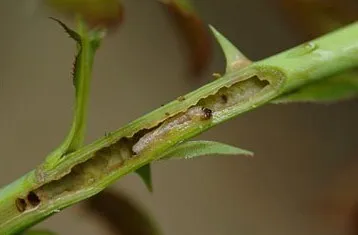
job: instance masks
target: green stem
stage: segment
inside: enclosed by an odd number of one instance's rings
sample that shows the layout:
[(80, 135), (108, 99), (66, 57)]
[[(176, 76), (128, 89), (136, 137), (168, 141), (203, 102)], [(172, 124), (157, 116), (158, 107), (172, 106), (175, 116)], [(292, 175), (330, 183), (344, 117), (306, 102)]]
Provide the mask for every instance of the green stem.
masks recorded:
[(90, 88), (93, 63), (95, 54), (101, 39), (100, 32), (88, 30), (86, 25), (79, 17), (78, 22), (78, 33), (73, 31), (61, 22), (59, 22), (77, 43), (77, 57), (76, 55), (73, 71), (73, 77), (75, 89), (75, 108), (73, 121), (69, 132), (63, 143), (48, 156), (46, 160), (47, 168), (54, 168), (63, 156), (79, 149), (83, 144), (85, 136), (86, 125), (87, 117), (88, 103), (90, 95)]
[(82, 38), (79, 55), (78, 62), (78, 70), (75, 74), (76, 100), (75, 112), (74, 121), (70, 133), (68, 137), (68, 148), (67, 152), (72, 152), (76, 150), (83, 145), (84, 140), (87, 117), (88, 103), (89, 98), (92, 70), (94, 58), (94, 52), (91, 48), (91, 43), (86, 26), (81, 23), (79, 25), (79, 33)]
[[(160, 159), (165, 151), (177, 144), (201, 133), (244, 112), (249, 111), (259, 106), (267, 103), (285, 93), (348, 69), (358, 66), (358, 22), (345, 28), (277, 55), (255, 63), (239, 71), (231, 71), (221, 78), (154, 111), (101, 139), (61, 158), (53, 168), (42, 165), (6, 187), (0, 191), (0, 234), (14, 234), (44, 219), (61, 210), (96, 194), (120, 178), (151, 162)], [(160, 128), (161, 124), (179, 123), (158, 138), (152, 139), (137, 155), (132, 153), (133, 146), (150, 129)], [(212, 115), (204, 115), (202, 119), (193, 118), (183, 123), (175, 122), (191, 115), (187, 110), (191, 107), (204, 107), (211, 110)]]

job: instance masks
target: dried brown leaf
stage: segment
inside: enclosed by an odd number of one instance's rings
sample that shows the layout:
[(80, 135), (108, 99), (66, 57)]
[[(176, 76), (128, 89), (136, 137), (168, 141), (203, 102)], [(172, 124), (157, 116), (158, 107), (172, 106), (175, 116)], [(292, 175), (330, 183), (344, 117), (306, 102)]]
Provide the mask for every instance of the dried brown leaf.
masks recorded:
[(165, 6), (177, 29), (181, 36), (184, 40), (188, 49), (189, 60), (190, 64), (190, 70), (192, 74), (199, 77), (202, 73), (208, 66), (212, 57), (212, 43), (210, 34), (207, 25), (200, 19), (198, 15), (188, 1), (178, 0), (167, 0), (165, 1), (161, 1)]
[(116, 0), (44, 0), (46, 4), (50, 6), (56, 10), (72, 17), (79, 15), (84, 18), (87, 23), (91, 26), (95, 27), (116, 28), (123, 20), (124, 10), (122, 5), (120, 1)]

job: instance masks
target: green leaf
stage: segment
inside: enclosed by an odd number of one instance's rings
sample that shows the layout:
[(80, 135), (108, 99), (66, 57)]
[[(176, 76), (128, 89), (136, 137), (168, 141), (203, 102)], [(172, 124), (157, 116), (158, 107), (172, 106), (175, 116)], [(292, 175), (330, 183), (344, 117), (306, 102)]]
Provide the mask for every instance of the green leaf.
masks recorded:
[(277, 99), (271, 102), (277, 104), (296, 102), (304, 102), (331, 103), (354, 98), (358, 96), (358, 70), (346, 72), (345, 73), (308, 85), (288, 94), (281, 96)]
[(45, 230), (32, 230), (25, 232), (21, 235), (56, 235), (54, 234), (56, 233)]
[(151, 168), (150, 164), (148, 164), (138, 169), (136, 172), (142, 180), (146, 186), (149, 191), (152, 192), (153, 190), (152, 177), (151, 172)]
[(230, 72), (231, 71), (240, 69), (245, 67), (251, 63), (251, 61), (241, 52), (226, 38), (212, 26), (210, 24), (210, 28), (221, 47), (224, 53), (226, 60), (227, 65), (226, 66), (226, 72)]
[(206, 155), (212, 155), (216, 154), (225, 155), (243, 155), (252, 156), (253, 154), (252, 152), (245, 150), (232, 146), (226, 144), (210, 141), (190, 141), (178, 145), (172, 148), (163, 155), (165, 156), (161, 159), (190, 159)]
[(81, 37), (78, 33), (71, 29), (64, 23), (58, 19), (51, 17), (49, 18), (51, 19), (58, 23), (65, 31), (70, 37), (71, 38), (75, 40), (76, 42), (80, 44), (81, 42)]

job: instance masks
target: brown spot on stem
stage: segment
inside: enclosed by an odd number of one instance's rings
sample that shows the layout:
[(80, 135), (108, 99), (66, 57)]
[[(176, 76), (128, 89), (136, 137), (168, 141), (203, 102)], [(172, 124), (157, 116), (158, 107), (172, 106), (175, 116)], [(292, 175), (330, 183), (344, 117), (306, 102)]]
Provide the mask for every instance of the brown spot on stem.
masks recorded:
[(30, 204), (34, 207), (38, 206), (39, 205), (41, 201), (37, 194), (31, 191), (27, 196), (27, 199)]
[(176, 99), (181, 102), (182, 102), (186, 100), (187, 99), (183, 96), (181, 96)]
[(26, 202), (25, 200), (21, 198), (17, 198), (15, 202), (17, 209), (19, 212), (24, 212), (26, 209)]
[(222, 77), (222, 75), (218, 73), (213, 73), (212, 76), (216, 79), (218, 79)]

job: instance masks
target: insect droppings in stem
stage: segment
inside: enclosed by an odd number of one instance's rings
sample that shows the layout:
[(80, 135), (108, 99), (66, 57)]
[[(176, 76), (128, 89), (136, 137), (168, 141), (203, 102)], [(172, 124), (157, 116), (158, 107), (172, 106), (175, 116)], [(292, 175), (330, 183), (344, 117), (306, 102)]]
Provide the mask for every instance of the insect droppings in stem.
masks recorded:
[(223, 104), (226, 104), (228, 102), (228, 98), (227, 95), (223, 94), (222, 96), (221, 94), (221, 99)]

